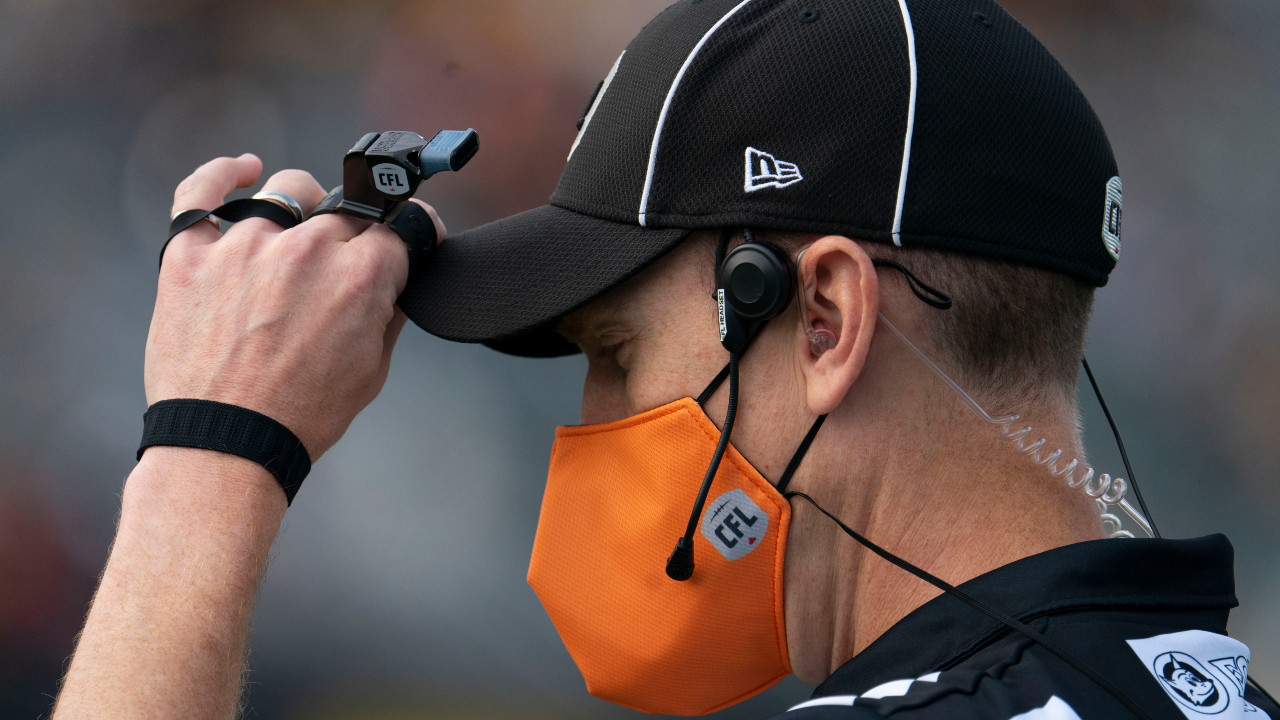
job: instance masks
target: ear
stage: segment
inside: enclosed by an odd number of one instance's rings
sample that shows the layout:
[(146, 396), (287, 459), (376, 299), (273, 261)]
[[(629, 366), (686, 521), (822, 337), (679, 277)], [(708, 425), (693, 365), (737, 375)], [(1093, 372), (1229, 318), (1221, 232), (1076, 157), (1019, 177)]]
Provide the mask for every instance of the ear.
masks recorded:
[[(813, 243), (800, 256), (797, 267), (800, 325), (797, 329), (796, 350), (806, 382), (807, 403), (814, 414), (825, 414), (834, 410), (860, 375), (865, 365), (876, 324), (879, 298), (878, 277), (871, 258), (858, 243), (842, 236), (825, 236)], [(829, 349), (816, 352), (808, 333), (810, 329), (819, 334), (829, 334)]]

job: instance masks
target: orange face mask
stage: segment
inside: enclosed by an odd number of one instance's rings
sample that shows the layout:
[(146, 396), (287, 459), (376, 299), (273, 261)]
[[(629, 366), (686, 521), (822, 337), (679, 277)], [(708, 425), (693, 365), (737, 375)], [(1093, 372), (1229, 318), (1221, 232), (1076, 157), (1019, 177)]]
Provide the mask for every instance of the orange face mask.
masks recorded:
[(528, 578), (585, 679), (590, 694), (642, 712), (700, 716), (724, 708), (764, 691), (790, 673), (782, 601), (783, 558), (790, 514), (789, 503), (730, 445), (715, 475), (693, 544), (698, 564), (690, 580), (673, 581), (665, 571), (671, 541), (682, 533), (720, 434), (694, 399), (685, 398), (639, 415), (607, 424), (558, 428)]

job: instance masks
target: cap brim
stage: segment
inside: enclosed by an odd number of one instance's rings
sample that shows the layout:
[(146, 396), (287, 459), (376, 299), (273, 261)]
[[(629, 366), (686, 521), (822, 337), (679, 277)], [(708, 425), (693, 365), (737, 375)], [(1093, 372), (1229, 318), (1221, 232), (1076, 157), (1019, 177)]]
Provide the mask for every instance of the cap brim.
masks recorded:
[(690, 234), (688, 229), (655, 229), (608, 221), (548, 205), (462, 232), (443, 241), (421, 272), (411, 279), (398, 303), (411, 320), (429, 333), (451, 341), (486, 344), (504, 353), (533, 357), (548, 357), (577, 353), (577, 348), (555, 333), (555, 324), (562, 318), (644, 269)]

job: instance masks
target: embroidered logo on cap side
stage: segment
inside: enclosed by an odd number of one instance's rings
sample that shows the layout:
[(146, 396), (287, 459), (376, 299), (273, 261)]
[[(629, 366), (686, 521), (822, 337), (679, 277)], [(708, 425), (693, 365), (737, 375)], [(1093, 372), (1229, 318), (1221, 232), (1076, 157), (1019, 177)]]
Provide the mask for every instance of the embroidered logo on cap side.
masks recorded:
[(1232, 638), (1201, 630), (1186, 631), (1127, 641), (1147, 669), (1189, 720), (1199, 720), (1207, 716), (1214, 716), (1223, 720), (1230, 718), (1258, 718), (1264, 716), (1257, 708), (1243, 700), (1250, 652), (1248, 647)]
[(1107, 251), (1113, 259), (1118, 260), (1121, 248), (1122, 194), (1122, 183), (1120, 177), (1112, 177), (1106, 185), (1106, 198), (1105, 211), (1102, 232), (1102, 238)]
[(702, 535), (730, 562), (739, 559), (761, 545), (768, 530), (769, 517), (742, 489), (733, 489), (723, 494), (710, 503), (704, 513), (701, 525)]
[(749, 193), (771, 187), (783, 188), (800, 181), (804, 178), (795, 163), (778, 160), (771, 154), (748, 146), (745, 151), (745, 173), (744, 190)]

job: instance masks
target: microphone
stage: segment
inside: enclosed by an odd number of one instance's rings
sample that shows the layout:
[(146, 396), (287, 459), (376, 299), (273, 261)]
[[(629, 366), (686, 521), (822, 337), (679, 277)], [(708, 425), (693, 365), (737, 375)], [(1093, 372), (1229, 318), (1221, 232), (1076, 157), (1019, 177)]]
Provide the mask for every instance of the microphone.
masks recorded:
[[(693, 549), (692, 543), (687, 536), (683, 536), (677, 540), (675, 548), (667, 560), (666, 573), (672, 580), (683, 581), (688, 580), (692, 575), (694, 566)], [(695, 510), (695, 518), (697, 514)]]
[(738, 383), (739, 352), (731, 352), (729, 363), (729, 395), (725, 421), (719, 440), (695, 501), (684, 535), (679, 538), (666, 564), (666, 574), (672, 579), (678, 581), (687, 581), (692, 575), (694, 567), (693, 546), (693, 537), (702, 514), (710, 487), (727, 448), (736, 415)]

